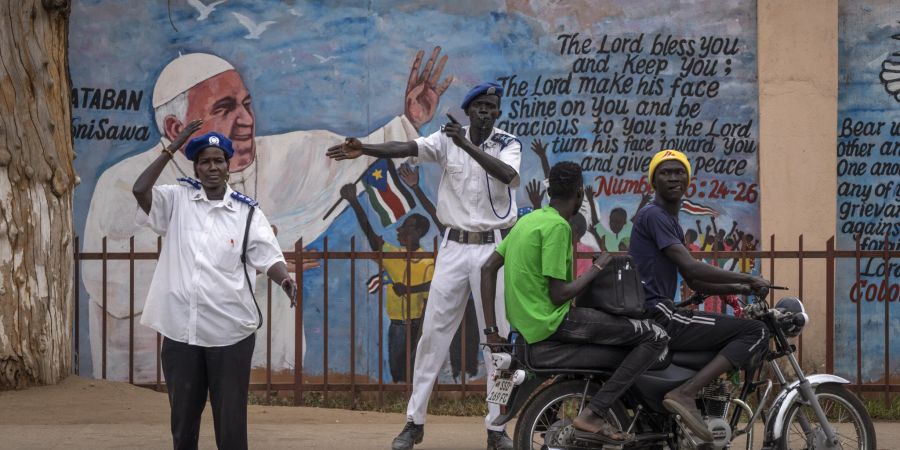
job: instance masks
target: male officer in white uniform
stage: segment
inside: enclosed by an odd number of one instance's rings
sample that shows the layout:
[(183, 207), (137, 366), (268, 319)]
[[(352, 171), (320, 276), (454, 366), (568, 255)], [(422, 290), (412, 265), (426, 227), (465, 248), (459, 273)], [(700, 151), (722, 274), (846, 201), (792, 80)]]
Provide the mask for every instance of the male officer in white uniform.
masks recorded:
[[(230, 184), (236, 190), (257, 199), (278, 233), (277, 237), (282, 248), (291, 249), (299, 238), (311, 243), (324, 232), (340, 211), (333, 212), (324, 220), (327, 210), (340, 199), (339, 186), (356, 181), (373, 160), (367, 157), (349, 164), (339, 164), (310, 149), (326, 147), (341, 142), (342, 136), (323, 130), (301, 131), (269, 136), (255, 136), (255, 119), (250, 96), (237, 70), (222, 58), (210, 54), (194, 53), (178, 57), (163, 69), (154, 88), (152, 101), (162, 142), (150, 149), (121, 161), (104, 171), (97, 181), (85, 225), (83, 251), (98, 252), (102, 251), (102, 237), (107, 236), (107, 252), (129, 252), (129, 237), (134, 236), (136, 252), (156, 251), (158, 237), (149, 230), (135, 225), (133, 219), (134, 202), (130, 184), (191, 120), (204, 119), (199, 134), (218, 129), (232, 139), (235, 152), (230, 168)], [(139, 322), (155, 261), (135, 262), (134, 309), (129, 306), (129, 261), (108, 261), (106, 283), (106, 379), (128, 380), (129, 319), (133, 313), (135, 323)], [(418, 135), (417, 128), (431, 120), (440, 97), (452, 80), (452, 75), (438, 85), (447, 55), (435, 66), (441, 48), (435, 48), (423, 71), (419, 72), (423, 51), (417, 53), (406, 90), (405, 112), (364, 139), (368, 142), (415, 139)], [(98, 260), (82, 263), (83, 280), (90, 299), (90, 324), (92, 357), (95, 377), (103, 376), (103, 282), (102, 265)], [(292, 369), (294, 365), (294, 313), (286, 308), (287, 300), (279, 290), (272, 290), (272, 370)], [(148, 328), (134, 325), (134, 382), (156, 380), (156, 334)], [(192, 175), (191, 163), (179, 151), (158, 179), (158, 184), (174, 184), (178, 178)], [(257, 345), (253, 361), (257, 368), (265, 365), (266, 345)], [(261, 278), (257, 295), (266, 315), (267, 283)], [(266, 342), (265, 327), (257, 335), (261, 343)], [(306, 269), (312, 262), (303, 262)]]
[[(462, 107), (470, 119), (470, 127), (463, 127), (453, 119), (435, 134), (405, 142), (390, 142), (383, 144), (365, 144), (353, 138), (328, 149), (327, 155), (338, 160), (354, 159), (364, 155), (384, 158), (413, 157), (418, 162), (435, 162), (443, 168), (436, 209), (439, 221), (447, 226), (438, 255), (425, 312), (422, 336), (417, 347), (412, 394), (408, 405), (406, 426), (393, 442), (393, 450), (407, 450), (423, 440), (427, 404), (438, 373), (447, 356), (452, 338), (462, 319), (470, 291), (474, 297), (479, 328), (485, 328), (480, 289), (480, 268), (515, 222), (517, 212), (514, 188), (518, 186), (521, 145), (517, 138), (493, 126), (501, 114), (500, 105), (503, 89), (497, 83), (484, 83), (472, 89), (463, 100)], [(499, 414), (499, 405), (489, 404), (485, 423), (488, 430), (487, 449), (512, 449), (512, 443), (502, 427), (490, 425)], [(482, 330), (481, 341), (485, 341), (485, 333), (499, 332), (502, 337), (508, 335), (509, 328), (502, 302), (497, 302), (497, 327)], [(489, 349), (483, 351), (485, 362), (491, 361)], [(497, 295), (503, 297), (503, 286), (498, 282)], [(488, 382), (488, 394), (493, 387)]]

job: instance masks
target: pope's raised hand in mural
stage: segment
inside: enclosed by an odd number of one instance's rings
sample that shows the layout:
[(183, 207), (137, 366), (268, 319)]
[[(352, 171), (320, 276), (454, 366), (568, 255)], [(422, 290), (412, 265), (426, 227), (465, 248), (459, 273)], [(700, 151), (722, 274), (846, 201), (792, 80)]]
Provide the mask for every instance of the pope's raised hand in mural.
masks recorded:
[(432, 119), (436, 110), (440, 97), (452, 83), (454, 77), (450, 74), (443, 82), (439, 82), (448, 57), (445, 55), (440, 58), (435, 68), (435, 63), (441, 51), (441, 47), (437, 45), (434, 49), (423, 70), (419, 71), (424, 54), (424, 50), (419, 50), (416, 55), (410, 73), (405, 96), (405, 115), (417, 130)]

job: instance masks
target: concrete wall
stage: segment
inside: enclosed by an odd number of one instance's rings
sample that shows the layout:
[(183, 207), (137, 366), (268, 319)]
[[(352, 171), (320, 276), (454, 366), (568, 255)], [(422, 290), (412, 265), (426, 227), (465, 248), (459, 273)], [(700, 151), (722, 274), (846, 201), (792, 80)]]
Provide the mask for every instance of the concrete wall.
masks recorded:
[[(776, 235), (776, 250), (794, 250), (798, 248), (798, 236), (803, 235), (805, 249), (824, 250), (826, 242), (835, 232), (837, 87), (838, 75), (838, 0), (808, 0), (800, 1), (758, 0), (760, 144), (761, 223), (763, 248), (770, 249), (769, 236)], [(803, 365), (824, 371), (825, 351), (825, 262), (813, 260), (804, 262), (803, 296), (813, 322), (804, 334)], [(791, 294), (799, 294), (798, 264), (776, 262), (775, 281), (792, 288)], [(764, 262), (763, 273), (768, 277), (771, 268)]]

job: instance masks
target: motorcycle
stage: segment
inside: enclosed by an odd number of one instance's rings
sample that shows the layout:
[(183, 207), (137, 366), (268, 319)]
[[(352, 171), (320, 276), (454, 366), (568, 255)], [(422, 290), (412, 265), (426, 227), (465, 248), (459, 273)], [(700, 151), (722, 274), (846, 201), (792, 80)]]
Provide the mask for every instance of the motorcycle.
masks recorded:
[[(704, 387), (695, 401), (715, 440), (705, 443), (692, 434), (679, 417), (667, 411), (662, 404), (664, 395), (689, 379), (715, 356), (717, 352), (670, 352), (665, 359), (638, 377), (632, 387), (607, 411), (605, 418), (611, 425), (634, 435), (634, 439), (622, 445), (597, 444), (576, 438), (572, 421), (627, 354), (628, 348), (543, 341), (530, 345), (514, 334), (508, 344), (494, 345), (493, 362), (496, 369), (489, 402), (501, 405), (502, 415), (495, 420), (494, 425), (504, 424), (519, 415), (514, 434), (515, 449), (568, 450), (606, 449), (730, 449), (736, 438), (746, 435), (746, 449), (752, 449), (757, 421), (762, 423), (763, 449), (845, 449), (876, 450), (876, 439), (873, 423), (861, 401), (843, 386), (850, 381), (831, 374), (805, 375), (795, 356), (796, 347), (787, 339), (799, 336), (809, 319), (799, 298), (785, 297), (773, 307), (768, 306), (764, 295), (755, 302), (741, 305), (743, 318), (763, 321), (773, 342), (765, 354), (743, 370), (743, 377), (721, 377)], [(678, 307), (700, 304), (707, 296), (695, 293)], [(779, 363), (785, 361), (794, 373), (793, 381), (788, 379)], [(773, 385), (777, 385), (778, 394), (770, 401)]]

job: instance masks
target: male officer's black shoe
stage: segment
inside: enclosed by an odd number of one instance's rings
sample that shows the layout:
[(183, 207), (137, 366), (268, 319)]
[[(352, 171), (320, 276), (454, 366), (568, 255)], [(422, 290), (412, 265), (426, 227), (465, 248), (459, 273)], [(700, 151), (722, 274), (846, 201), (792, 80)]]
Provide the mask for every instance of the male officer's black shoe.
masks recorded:
[(498, 431), (488, 430), (487, 446), (487, 450), (513, 450), (513, 442), (505, 431)]
[(412, 450), (415, 444), (418, 444), (422, 442), (424, 435), (424, 425), (415, 425), (412, 421), (408, 421), (401, 432), (393, 441), (392, 446), (392, 450)]

